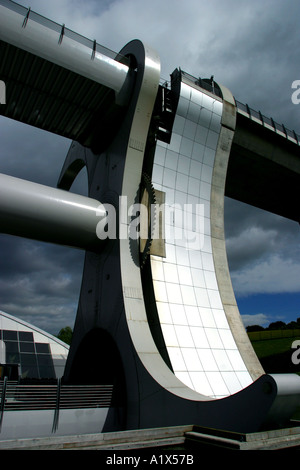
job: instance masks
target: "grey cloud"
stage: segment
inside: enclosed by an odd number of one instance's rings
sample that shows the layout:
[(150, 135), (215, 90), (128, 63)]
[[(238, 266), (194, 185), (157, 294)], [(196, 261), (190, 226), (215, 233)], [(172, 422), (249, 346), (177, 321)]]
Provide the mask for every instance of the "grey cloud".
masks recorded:
[(248, 315), (242, 315), (242, 320), (245, 327), (249, 326), (250, 325), (260, 325), (264, 327), (268, 326), (270, 322), (270, 317), (262, 313), (256, 313), (258, 314)]
[(233, 237), (227, 241), (227, 252), (230, 258), (230, 268), (233, 272), (246, 265), (256, 263), (270, 252), (270, 250), (273, 251), (272, 245), (274, 245), (274, 239), (277, 235), (275, 231), (267, 231), (260, 228), (250, 227), (242, 233), (241, 233), (239, 237)]
[(41, 325), (47, 326), (46, 330), (56, 335), (62, 327), (68, 325), (73, 326), (76, 312), (80, 289), (82, 273), (84, 254), (77, 250), (49, 245), (43, 243), (30, 241), (16, 237), (2, 236), (1, 241), (0, 286), (0, 309), (11, 313), (22, 318), (27, 321), (41, 327)]
[(300, 292), (299, 280), (300, 272), (300, 227), (297, 223), (275, 215), (232, 200), (227, 200), (225, 213), (226, 231), (226, 245), (229, 267), (235, 294), (239, 296), (266, 292), (270, 293), (289, 292)]
[(1, 154), (0, 158), (1, 164), (1, 172), (12, 176), (30, 180), (42, 184), (56, 186), (57, 181), (68, 149), (70, 145), (70, 141), (64, 138), (32, 127), (6, 118), (0, 117), (0, 123), (2, 131), (0, 131), (1, 141)]
[(236, 295), (240, 297), (256, 294), (266, 293), (270, 294), (285, 293), (299, 293), (300, 289), (300, 267), (299, 262), (288, 259), (283, 256), (276, 255), (272, 255), (260, 261), (259, 263), (251, 265), (241, 269), (237, 272), (233, 272), (231, 276)]

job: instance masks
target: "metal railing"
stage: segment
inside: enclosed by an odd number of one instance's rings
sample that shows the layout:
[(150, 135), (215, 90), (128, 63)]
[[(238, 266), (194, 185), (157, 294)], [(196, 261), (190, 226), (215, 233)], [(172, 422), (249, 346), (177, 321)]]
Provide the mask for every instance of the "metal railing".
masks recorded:
[(248, 106), (248, 104), (244, 104), (235, 99), (237, 110), (251, 119), (257, 121), (262, 125), (269, 128), (279, 134), (283, 136), (292, 141), (298, 145), (300, 145), (300, 135), (293, 130), (288, 129), (282, 124), (277, 123), (271, 118), (267, 117), (260, 112), (253, 109)]
[(214, 81), (213, 76), (209, 79), (203, 79), (200, 77), (197, 78), (190, 74), (184, 71), (181, 71), (182, 75), (184, 76), (194, 83), (198, 86), (204, 89), (217, 96), (222, 98), (222, 94), (219, 85)]
[[(241, 103), (241, 102), (235, 99), (237, 111), (258, 122), (265, 127), (269, 128), (278, 134), (284, 137), (300, 146), (300, 135), (293, 130), (288, 129), (282, 124), (277, 123), (273, 119), (268, 117), (264, 115), (259, 111), (257, 111), (249, 107), (248, 104)], [(222, 97), (221, 91), (219, 87), (212, 77), (209, 79), (205, 79), (197, 78), (187, 73), (188, 72), (181, 71), (182, 75), (186, 77), (197, 85), (206, 90), (216, 95), (217, 96)]]
[(71, 30), (63, 24), (59, 24), (34, 11), (11, 0), (0, 0), (0, 4), (16, 13), (21, 14), (24, 18), (23, 23), (21, 23), (22, 28), (26, 27), (28, 21), (33, 21), (52, 30), (57, 32), (58, 36), (58, 43), (60, 44), (64, 36), (66, 36), (83, 45), (90, 49), (91, 53), (91, 58), (93, 59), (97, 51), (110, 58), (121, 62), (129, 67), (129, 59), (125, 56), (97, 43), (97, 42)]
[(20, 411), (28, 410), (32, 411), (39, 410), (55, 410), (53, 428), (57, 426), (59, 411), (65, 409), (107, 408), (112, 406), (113, 385), (62, 385), (60, 381), (55, 385), (23, 385), (16, 382), (10, 382), (5, 378), (0, 383), (0, 431), (4, 413), (8, 411)]
[(0, 406), (4, 411), (52, 409), (57, 408), (57, 397), (59, 391), (59, 409), (65, 409), (110, 407), (111, 403), (113, 389), (113, 385), (60, 385), (60, 382), (56, 385), (20, 385), (16, 383), (4, 381), (0, 383), (0, 390), (1, 402)]

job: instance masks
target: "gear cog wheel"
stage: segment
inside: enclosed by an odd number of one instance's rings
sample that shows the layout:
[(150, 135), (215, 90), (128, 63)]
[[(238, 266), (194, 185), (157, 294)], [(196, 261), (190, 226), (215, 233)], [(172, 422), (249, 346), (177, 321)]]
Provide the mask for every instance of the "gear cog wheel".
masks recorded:
[(155, 191), (151, 179), (147, 173), (143, 173), (141, 182), (140, 191), (140, 200), (141, 204), (145, 205), (147, 210), (146, 212), (147, 216), (147, 220), (145, 220), (145, 217), (141, 217), (141, 226), (140, 249), (140, 264), (142, 269), (150, 253), (151, 245), (152, 243), (155, 225), (155, 216), (156, 218), (155, 209), (156, 200)]

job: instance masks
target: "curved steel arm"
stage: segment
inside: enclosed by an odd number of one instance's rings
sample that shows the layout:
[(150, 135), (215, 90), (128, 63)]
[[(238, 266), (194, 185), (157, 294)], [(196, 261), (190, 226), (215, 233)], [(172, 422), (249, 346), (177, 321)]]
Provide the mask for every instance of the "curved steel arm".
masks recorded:
[(6, 175), (0, 174), (0, 232), (53, 243), (85, 249), (90, 249), (102, 243), (96, 234), (97, 225), (106, 215), (106, 211), (100, 202), (94, 199), (71, 193), (65, 191), (34, 183)]

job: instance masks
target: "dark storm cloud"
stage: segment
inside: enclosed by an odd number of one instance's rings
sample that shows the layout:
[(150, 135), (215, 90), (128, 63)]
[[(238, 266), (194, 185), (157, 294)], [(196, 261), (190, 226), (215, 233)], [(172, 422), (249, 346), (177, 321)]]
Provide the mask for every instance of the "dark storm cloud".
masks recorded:
[(56, 186), (57, 181), (68, 149), (70, 145), (70, 141), (62, 137), (39, 130), (27, 125), (6, 118), (0, 117), (1, 135), (1, 152), (0, 156), (1, 172), (12, 176), (29, 180), (35, 182), (52, 186)]
[(261, 293), (300, 292), (300, 228), (298, 223), (252, 207), (227, 199), (225, 207), (225, 231), (228, 260), (234, 289), (237, 296)]
[[(199, 68), (199, 74), (203, 73), (201, 69), (208, 74), (214, 74), (215, 80), (230, 88), (235, 97), (279, 121), (284, 120), (287, 126), (293, 128), (299, 126), (299, 111), (291, 102), (291, 84), (299, 75), (299, 52), (300, 32), (298, 21), (300, 14), (300, 5), (298, 1), (254, 1), (250, 2), (242, 1), (228, 0), (224, 2), (214, 1), (203, 7), (203, 15), (199, 22), (202, 27), (204, 21), (211, 22), (205, 28), (205, 33), (201, 39), (204, 46), (198, 39), (198, 55), (191, 69)], [(210, 7), (215, 9), (216, 16), (212, 19)]]
[(63, 327), (69, 325), (73, 326), (80, 289), (83, 260), (83, 253), (66, 247), (59, 247), (8, 236), (2, 235), (0, 239), (1, 249), (0, 289), (1, 309), (45, 329), (55, 335)]

